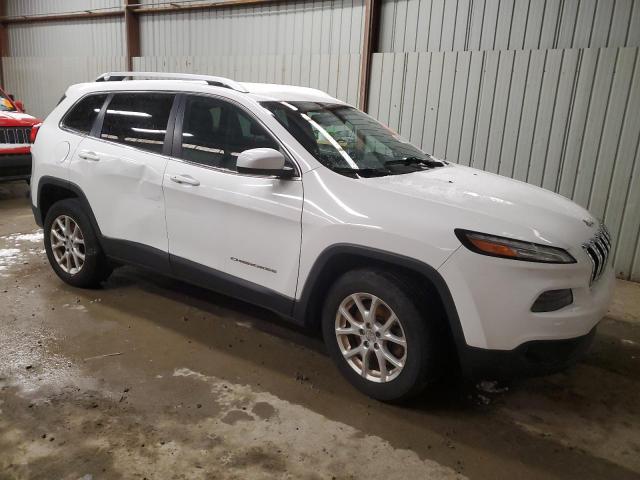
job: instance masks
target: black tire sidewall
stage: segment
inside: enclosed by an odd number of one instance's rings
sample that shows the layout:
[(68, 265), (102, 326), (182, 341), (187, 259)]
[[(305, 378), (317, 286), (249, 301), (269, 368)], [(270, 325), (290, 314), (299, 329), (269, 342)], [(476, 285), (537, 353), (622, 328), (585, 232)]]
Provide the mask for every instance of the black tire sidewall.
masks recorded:
[[(92, 288), (98, 286), (103, 277), (105, 261), (98, 239), (87, 215), (78, 201), (74, 199), (66, 199), (55, 203), (47, 213), (44, 224), (44, 241), (46, 253), (52, 268), (61, 279), (72, 286), (83, 288)], [(77, 274), (70, 274), (64, 271), (55, 260), (52, 250), (50, 235), (53, 222), (61, 215), (66, 215), (73, 219), (82, 231), (85, 243), (85, 263)]]
[[(366, 394), (381, 401), (394, 402), (404, 401), (420, 393), (428, 383), (438, 377), (438, 345), (436, 333), (430, 326), (425, 312), (421, 312), (417, 304), (411, 299), (417, 293), (399, 277), (382, 271), (366, 270), (359, 270), (346, 273), (335, 283), (328, 293), (323, 311), (322, 322), (323, 337), (327, 348), (342, 374), (357, 388)], [(336, 313), (340, 304), (347, 296), (357, 292), (373, 294), (383, 300), (395, 313), (401, 322), (407, 343), (407, 357), (402, 372), (394, 380), (383, 383), (377, 383), (363, 378), (350, 367), (340, 351), (335, 334), (335, 323)]]

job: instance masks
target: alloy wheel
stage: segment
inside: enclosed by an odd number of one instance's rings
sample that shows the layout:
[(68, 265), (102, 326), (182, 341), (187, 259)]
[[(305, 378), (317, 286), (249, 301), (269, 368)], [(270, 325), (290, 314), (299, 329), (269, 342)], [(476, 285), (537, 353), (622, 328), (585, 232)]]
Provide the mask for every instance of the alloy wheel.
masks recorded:
[(76, 221), (72, 218), (66, 215), (60, 215), (53, 221), (50, 232), (50, 242), (53, 255), (59, 267), (66, 273), (73, 275), (79, 273), (85, 262), (85, 243), (83, 233)]
[(354, 293), (343, 300), (338, 309), (335, 321), (335, 333), (341, 353), (351, 368), (358, 373), (361, 377), (373, 382), (382, 383), (388, 382), (396, 378), (401, 372), (405, 365), (407, 353), (407, 345), (403, 327), (399, 319), (391, 308), (382, 300), (374, 295), (367, 293)]

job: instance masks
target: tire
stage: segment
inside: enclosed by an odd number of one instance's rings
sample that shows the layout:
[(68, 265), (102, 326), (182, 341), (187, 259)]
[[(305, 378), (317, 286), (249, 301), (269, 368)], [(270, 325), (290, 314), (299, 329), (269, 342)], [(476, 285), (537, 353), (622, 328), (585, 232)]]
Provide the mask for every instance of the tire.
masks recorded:
[[(444, 357), (440, 313), (435, 309), (429, 313), (429, 302), (419, 300), (425, 295), (402, 276), (382, 270), (363, 269), (347, 272), (337, 280), (328, 292), (322, 315), (322, 327), (324, 340), (330, 355), (349, 382), (366, 395), (381, 401), (395, 403), (405, 401), (418, 395), (429, 385), (440, 378)], [(358, 297), (365, 311), (369, 312), (374, 297), (379, 298), (375, 322), (362, 322), (363, 317), (354, 296)], [(358, 323), (364, 326), (364, 336), (359, 328), (357, 335), (337, 334), (336, 327), (356, 330), (341, 312), (341, 306)], [(367, 366), (370, 371), (362, 376), (362, 353), (356, 354), (349, 361), (342, 352), (363, 347), (367, 348)], [(399, 323), (394, 322), (386, 333), (379, 328), (390, 318), (394, 313)], [(387, 353), (403, 364), (400, 369), (384, 358)], [(384, 341), (389, 332), (395, 341)], [(397, 342), (403, 338), (406, 347)], [(379, 358), (386, 366), (380, 368)]]
[[(95, 232), (88, 217), (77, 199), (67, 199), (56, 202), (47, 213), (44, 224), (44, 239), (46, 254), (53, 269), (62, 280), (72, 286), (82, 288), (95, 288), (111, 274), (112, 270), (101, 248)], [(75, 238), (71, 234), (64, 237), (64, 229), (60, 228), (66, 225), (71, 232), (75, 232)], [(63, 256), (63, 252), (69, 251), (70, 245), (74, 255)], [(61, 233), (64, 238), (72, 238), (76, 240), (60, 241)], [(85, 259), (80, 259), (83, 254)], [(54, 241), (58, 246), (54, 247)], [(79, 233), (75, 230), (79, 228)], [(60, 246), (61, 242), (65, 246)]]

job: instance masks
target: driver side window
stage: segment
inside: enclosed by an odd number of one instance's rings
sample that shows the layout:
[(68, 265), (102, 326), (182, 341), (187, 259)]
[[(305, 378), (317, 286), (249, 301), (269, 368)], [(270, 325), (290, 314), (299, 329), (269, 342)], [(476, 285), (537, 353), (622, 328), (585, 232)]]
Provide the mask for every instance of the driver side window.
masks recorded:
[(219, 99), (201, 96), (187, 96), (183, 122), (181, 149), (180, 157), (186, 160), (204, 165), (236, 171), (237, 156), (245, 150), (264, 147), (278, 150), (279, 146), (265, 129), (253, 117), (237, 106)]

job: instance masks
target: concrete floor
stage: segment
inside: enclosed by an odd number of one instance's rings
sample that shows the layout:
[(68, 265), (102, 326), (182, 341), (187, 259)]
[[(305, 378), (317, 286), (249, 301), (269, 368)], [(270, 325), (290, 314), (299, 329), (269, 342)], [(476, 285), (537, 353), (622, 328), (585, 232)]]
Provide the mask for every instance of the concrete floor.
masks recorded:
[(57, 279), (48, 265), (42, 245), (42, 234), (33, 221), (25, 186), (0, 184), (0, 478), (110, 479), (121, 478), (327, 479), (552, 478), (640, 478), (640, 285), (620, 281), (613, 307), (601, 324), (594, 347), (585, 360), (570, 371), (546, 378), (523, 380), (502, 391), (489, 382), (474, 388), (455, 383), (438, 387), (408, 407), (395, 407), (373, 401), (356, 392), (339, 375), (317, 339), (284, 324), (267, 312), (209, 292), (128, 267), (118, 270), (102, 290), (75, 290)]

